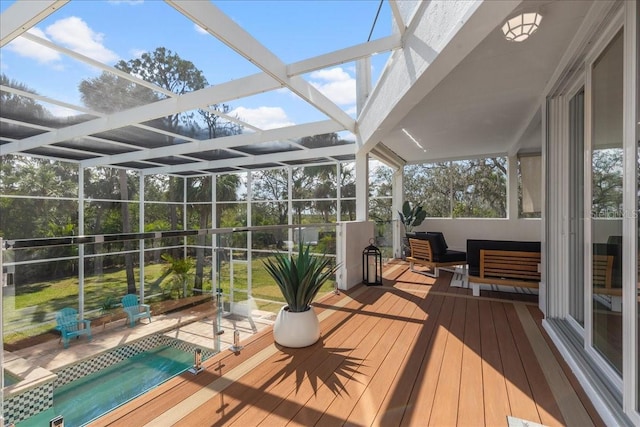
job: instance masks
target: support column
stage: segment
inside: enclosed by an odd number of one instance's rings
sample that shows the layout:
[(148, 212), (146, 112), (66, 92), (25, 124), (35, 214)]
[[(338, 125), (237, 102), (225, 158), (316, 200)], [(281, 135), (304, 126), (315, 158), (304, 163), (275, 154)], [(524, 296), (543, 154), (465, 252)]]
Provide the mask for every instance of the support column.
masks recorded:
[(372, 86), (371, 81), (371, 62), (370, 57), (366, 57), (356, 61), (356, 94), (357, 114), (360, 115), (365, 104), (370, 94)]
[[(187, 231), (188, 227), (187, 220), (188, 222), (187, 207), (187, 178), (183, 178), (183, 199), (182, 206), (183, 226), (183, 230)], [(187, 259), (186, 258), (188, 254), (187, 249), (187, 239), (186, 235), (183, 239), (183, 258)]]
[[(145, 259), (145, 246), (144, 239), (139, 239), (138, 243), (139, 245), (139, 272), (140, 294), (140, 301), (144, 304), (145, 291), (144, 287)], [(145, 191), (144, 174), (140, 171), (139, 180), (139, 233), (143, 233), (145, 229), (145, 208), (144, 203), (145, 199), (144, 195)]]
[[(216, 289), (222, 287), (218, 280), (218, 272), (220, 252), (219, 245), (219, 235), (216, 233), (211, 235), (212, 245), (212, 269), (211, 274), (212, 284), (212, 293), (217, 293)], [(217, 229), (218, 222), (217, 215), (217, 179), (218, 175), (214, 175), (210, 178), (212, 179), (211, 188), (211, 198), (212, 202), (211, 207), (212, 211), (211, 214), (212, 222), (211, 224), (213, 229)]]
[[(84, 255), (85, 255), (84, 248), (85, 250), (84, 244), (79, 244), (78, 247), (78, 310), (80, 319), (84, 319), (84, 284), (85, 268)], [(78, 165), (78, 235), (84, 235), (84, 168), (82, 165)]]
[(4, 298), (3, 299), (4, 290), (3, 257), (4, 249), (3, 245), (4, 243), (2, 237), (0, 237), (0, 351), (0, 375), (0, 425), (4, 426), (4, 387), (2, 387), (4, 384), (4, 331), (4, 324), (3, 310)]
[(342, 164), (337, 162), (336, 167), (336, 221), (339, 222), (342, 220), (342, 210), (341, 197), (342, 199), (341, 182)]
[(519, 215), (518, 204), (518, 158), (516, 154), (512, 154), (508, 156), (507, 171), (507, 182), (508, 186), (507, 197), (507, 218), (512, 220), (514, 219), (518, 219)]
[(356, 154), (356, 221), (368, 221), (368, 189), (369, 175), (368, 154), (360, 150)]
[[(293, 180), (292, 173), (293, 175), (292, 169), (293, 169), (290, 165), (287, 169), (288, 188), (287, 192), (288, 212), (288, 225), (293, 225), (293, 200), (292, 202), (293, 194)], [(293, 229), (289, 227), (288, 232), (288, 241), (291, 242), (293, 241)]]
[(403, 168), (394, 169), (392, 187), (392, 219), (393, 253), (395, 258), (402, 258), (402, 238), (405, 230), (403, 228), (402, 224), (399, 219), (397, 212), (401, 211), (404, 197), (403, 184)]
[[(248, 301), (252, 294), (252, 237), (253, 231), (247, 231), (247, 236), (247, 304), (250, 312), (249, 301)], [(252, 226), (252, 206), (253, 198), (252, 177), (252, 173), (250, 170), (247, 174), (247, 216), (246, 220), (248, 228)]]

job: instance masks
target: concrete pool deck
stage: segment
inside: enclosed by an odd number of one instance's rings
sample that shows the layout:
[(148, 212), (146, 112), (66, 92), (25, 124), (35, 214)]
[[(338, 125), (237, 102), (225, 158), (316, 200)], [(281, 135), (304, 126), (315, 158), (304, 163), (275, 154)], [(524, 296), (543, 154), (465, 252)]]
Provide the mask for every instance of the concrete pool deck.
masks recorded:
[[(128, 327), (126, 319), (115, 320), (104, 327), (92, 327), (93, 340), (89, 341), (84, 337), (70, 341), (69, 349), (65, 349), (59, 340), (52, 340), (13, 352), (4, 351), (4, 368), (22, 380), (16, 384), (5, 388), (5, 398), (18, 394), (51, 380), (55, 376), (54, 372), (66, 366), (91, 358), (115, 348), (154, 334), (161, 334), (209, 349), (214, 349), (213, 326), (216, 314), (215, 306), (207, 303), (186, 308), (180, 311), (154, 316), (149, 324), (145, 319), (132, 328)], [(223, 313), (221, 327), (224, 332), (220, 337), (220, 350), (224, 351), (232, 345), (234, 328), (239, 331), (241, 341), (271, 325), (276, 317), (274, 313), (253, 310), (250, 317), (227, 313)]]

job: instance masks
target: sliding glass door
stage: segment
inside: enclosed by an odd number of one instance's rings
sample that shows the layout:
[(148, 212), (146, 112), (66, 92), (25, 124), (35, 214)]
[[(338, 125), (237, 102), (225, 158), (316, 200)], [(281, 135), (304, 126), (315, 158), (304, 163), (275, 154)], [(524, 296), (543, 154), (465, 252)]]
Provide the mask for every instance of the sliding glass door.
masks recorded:
[(591, 345), (609, 364), (617, 373), (622, 374), (622, 257), (623, 237), (622, 233), (623, 197), (623, 169), (624, 163), (623, 140), (623, 34), (621, 30), (613, 38), (593, 63), (591, 69), (591, 142), (590, 146), (591, 168), (591, 286)]

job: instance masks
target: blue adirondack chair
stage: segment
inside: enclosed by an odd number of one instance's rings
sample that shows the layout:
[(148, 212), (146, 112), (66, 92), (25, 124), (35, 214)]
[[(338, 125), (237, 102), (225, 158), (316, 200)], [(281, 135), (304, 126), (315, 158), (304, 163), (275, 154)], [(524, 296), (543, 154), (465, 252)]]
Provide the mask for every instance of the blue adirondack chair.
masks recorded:
[(92, 339), (90, 320), (85, 319), (80, 321), (77, 310), (70, 308), (62, 308), (56, 315), (56, 320), (57, 324), (56, 329), (60, 331), (64, 347), (64, 348), (68, 348), (70, 338), (83, 336), (87, 336), (89, 341)]
[(122, 306), (128, 317), (129, 327), (133, 327), (136, 321), (140, 319), (147, 318), (151, 323), (151, 318), (150, 305), (146, 304), (140, 304), (137, 295), (131, 294), (126, 294), (122, 299)]

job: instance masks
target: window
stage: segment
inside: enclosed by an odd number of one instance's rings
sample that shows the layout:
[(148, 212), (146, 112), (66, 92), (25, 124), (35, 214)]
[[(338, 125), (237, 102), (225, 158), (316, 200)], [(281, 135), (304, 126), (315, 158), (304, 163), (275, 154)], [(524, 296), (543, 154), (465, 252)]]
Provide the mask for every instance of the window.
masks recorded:
[(507, 162), (506, 157), (490, 157), (492, 158), (473, 159), (405, 166), (404, 192), (405, 200), (413, 200), (423, 205), (429, 217), (474, 218), (506, 218), (507, 190)]
[(518, 214), (519, 218), (540, 218), (542, 206), (542, 182), (541, 178), (542, 170), (542, 158), (540, 152), (534, 154), (518, 155)]

